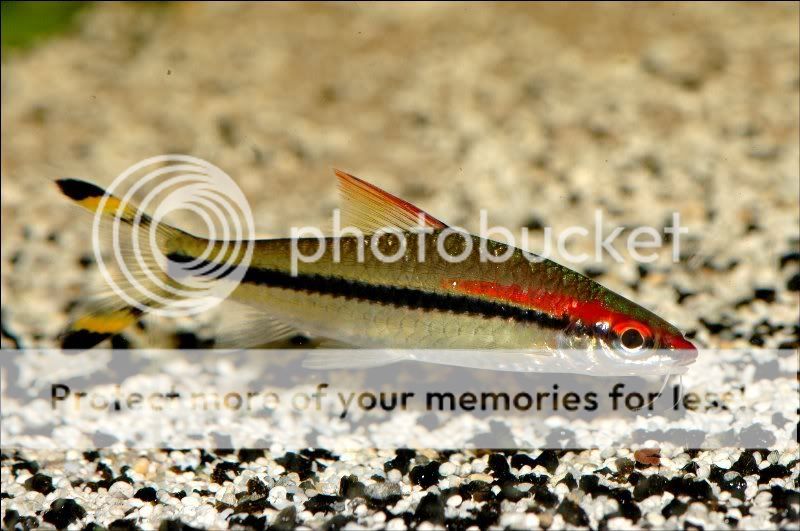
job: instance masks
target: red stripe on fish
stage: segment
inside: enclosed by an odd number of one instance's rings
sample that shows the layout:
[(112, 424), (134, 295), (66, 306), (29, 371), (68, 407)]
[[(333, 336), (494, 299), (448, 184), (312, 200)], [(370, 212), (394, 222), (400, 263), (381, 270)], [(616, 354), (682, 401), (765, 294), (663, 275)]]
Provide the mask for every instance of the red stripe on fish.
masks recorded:
[(594, 300), (584, 301), (563, 293), (554, 293), (539, 289), (528, 289), (515, 285), (504, 285), (486, 281), (448, 279), (442, 282), (444, 287), (462, 293), (482, 296), (523, 306), (556, 317), (569, 316), (573, 322), (579, 320), (586, 324), (592, 324), (600, 322), (608, 322), (612, 327), (617, 324), (630, 321), (630, 316), (609, 309), (600, 301)]

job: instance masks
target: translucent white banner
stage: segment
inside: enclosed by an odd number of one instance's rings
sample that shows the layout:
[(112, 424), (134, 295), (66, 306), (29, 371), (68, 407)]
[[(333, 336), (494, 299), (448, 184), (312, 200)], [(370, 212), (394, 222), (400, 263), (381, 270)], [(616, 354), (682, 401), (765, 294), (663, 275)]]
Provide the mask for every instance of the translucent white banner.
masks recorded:
[[(797, 448), (798, 404), (798, 352), (770, 350), (702, 350), (694, 363), (678, 363), (668, 371), (631, 369), (627, 375), (606, 375), (586, 368), (600, 362), (581, 351), (568, 352), (337, 350), (94, 350), (70, 354), (57, 350), (28, 349), (0, 353), (0, 380), (3, 447), (69, 449), (83, 449), (113, 446), (134, 449), (167, 448), (292, 448), (321, 447), (339, 451), (364, 448), (603, 448), (607, 447), (760, 448)], [(537, 358), (559, 356), (574, 363), (562, 365), (564, 372), (553, 372), (553, 363), (537, 363)]]

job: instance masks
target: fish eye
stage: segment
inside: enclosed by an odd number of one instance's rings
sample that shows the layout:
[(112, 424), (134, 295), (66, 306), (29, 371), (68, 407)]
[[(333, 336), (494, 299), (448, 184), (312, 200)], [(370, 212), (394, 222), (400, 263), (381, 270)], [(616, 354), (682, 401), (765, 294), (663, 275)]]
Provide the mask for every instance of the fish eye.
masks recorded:
[(628, 321), (614, 326), (613, 330), (616, 337), (615, 342), (617, 346), (629, 354), (640, 354), (648, 348), (652, 347), (654, 343), (652, 334), (646, 326), (640, 323)]
[(620, 343), (625, 350), (635, 352), (641, 349), (645, 343), (645, 339), (641, 332), (635, 328), (630, 327), (624, 330), (619, 337)]

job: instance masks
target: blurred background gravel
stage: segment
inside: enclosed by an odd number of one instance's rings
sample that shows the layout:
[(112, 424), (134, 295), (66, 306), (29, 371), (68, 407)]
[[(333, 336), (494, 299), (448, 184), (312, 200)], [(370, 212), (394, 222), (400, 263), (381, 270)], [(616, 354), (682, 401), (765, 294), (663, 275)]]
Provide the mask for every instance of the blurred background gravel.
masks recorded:
[[(593, 226), (595, 208), (603, 210), (607, 226), (664, 225), (676, 209), (689, 230), (679, 265), (666, 260), (647, 266), (609, 261), (575, 266), (603, 283), (660, 313), (709, 347), (798, 347), (800, 135), (800, 10), (797, 3), (519, 4), (253, 4), (225, 3), (87, 4), (67, 13), (34, 15), (35, 25), (4, 1), (2, 84), (2, 346), (54, 346), (74, 304), (99, 277), (90, 246), (90, 220), (61, 198), (48, 180), (71, 175), (104, 185), (135, 162), (163, 153), (182, 153), (209, 160), (230, 174), (250, 199), (260, 234), (286, 235), (290, 226), (323, 224), (337, 200), (332, 166), (368, 179), (449, 222), (478, 230), (478, 209), (487, 208), (492, 224), (531, 228), (529, 247), (536, 252), (544, 242), (543, 227)], [(213, 338), (215, 315), (198, 319), (149, 323), (147, 339), (131, 331), (125, 342), (164, 346), (192, 334)], [(588, 239), (570, 249), (576, 253), (594, 249)]]

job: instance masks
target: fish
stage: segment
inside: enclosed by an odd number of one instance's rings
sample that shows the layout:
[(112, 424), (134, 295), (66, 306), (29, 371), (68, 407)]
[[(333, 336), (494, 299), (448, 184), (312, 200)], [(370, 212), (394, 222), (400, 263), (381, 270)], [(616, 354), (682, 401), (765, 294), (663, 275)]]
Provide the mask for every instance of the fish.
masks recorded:
[[(236, 243), (251, 244), (252, 254), (231, 250), (231, 242), (201, 238), (152, 218), (131, 202), (122, 200), (87, 181), (68, 178), (55, 181), (61, 192), (75, 203), (106, 219), (118, 221), (131, 229), (155, 233), (154, 247), (141, 252), (165, 257), (172, 264), (194, 264), (182, 277), (235, 266), (241, 271), (228, 298), (252, 308), (259, 317), (247, 325), (247, 334), (259, 344), (300, 334), (363, 350), (344, 349), (340, 355), (328, 349), (309, 358), (307, 366), (317, 368), (366, 367), (410, 359), (501, 370), (572, 372), (583, 374), (681, 374), (698, 357), (695, 345), (677, 328), (654, 313), (564, 265), (501, 242), (490, 240), (453, 228), (410, 203), (344, 171), (334, 170), (340, 190), (342, 222), (362, 235), (341, 232), (332, 236), (259, 239)], [(135, 306), (117, 296), (109, 298), (71, 322), (61, 339), (62, 349), (88, 349), (139, 321), (157, 303), (130, 289), (124, 292), (138, 298)], [(179, 285), (182, 279), (162, 270), (158, 273), (167, 285)], [(159, 263), (155, 256), (145, 256), (144, 264)]]

